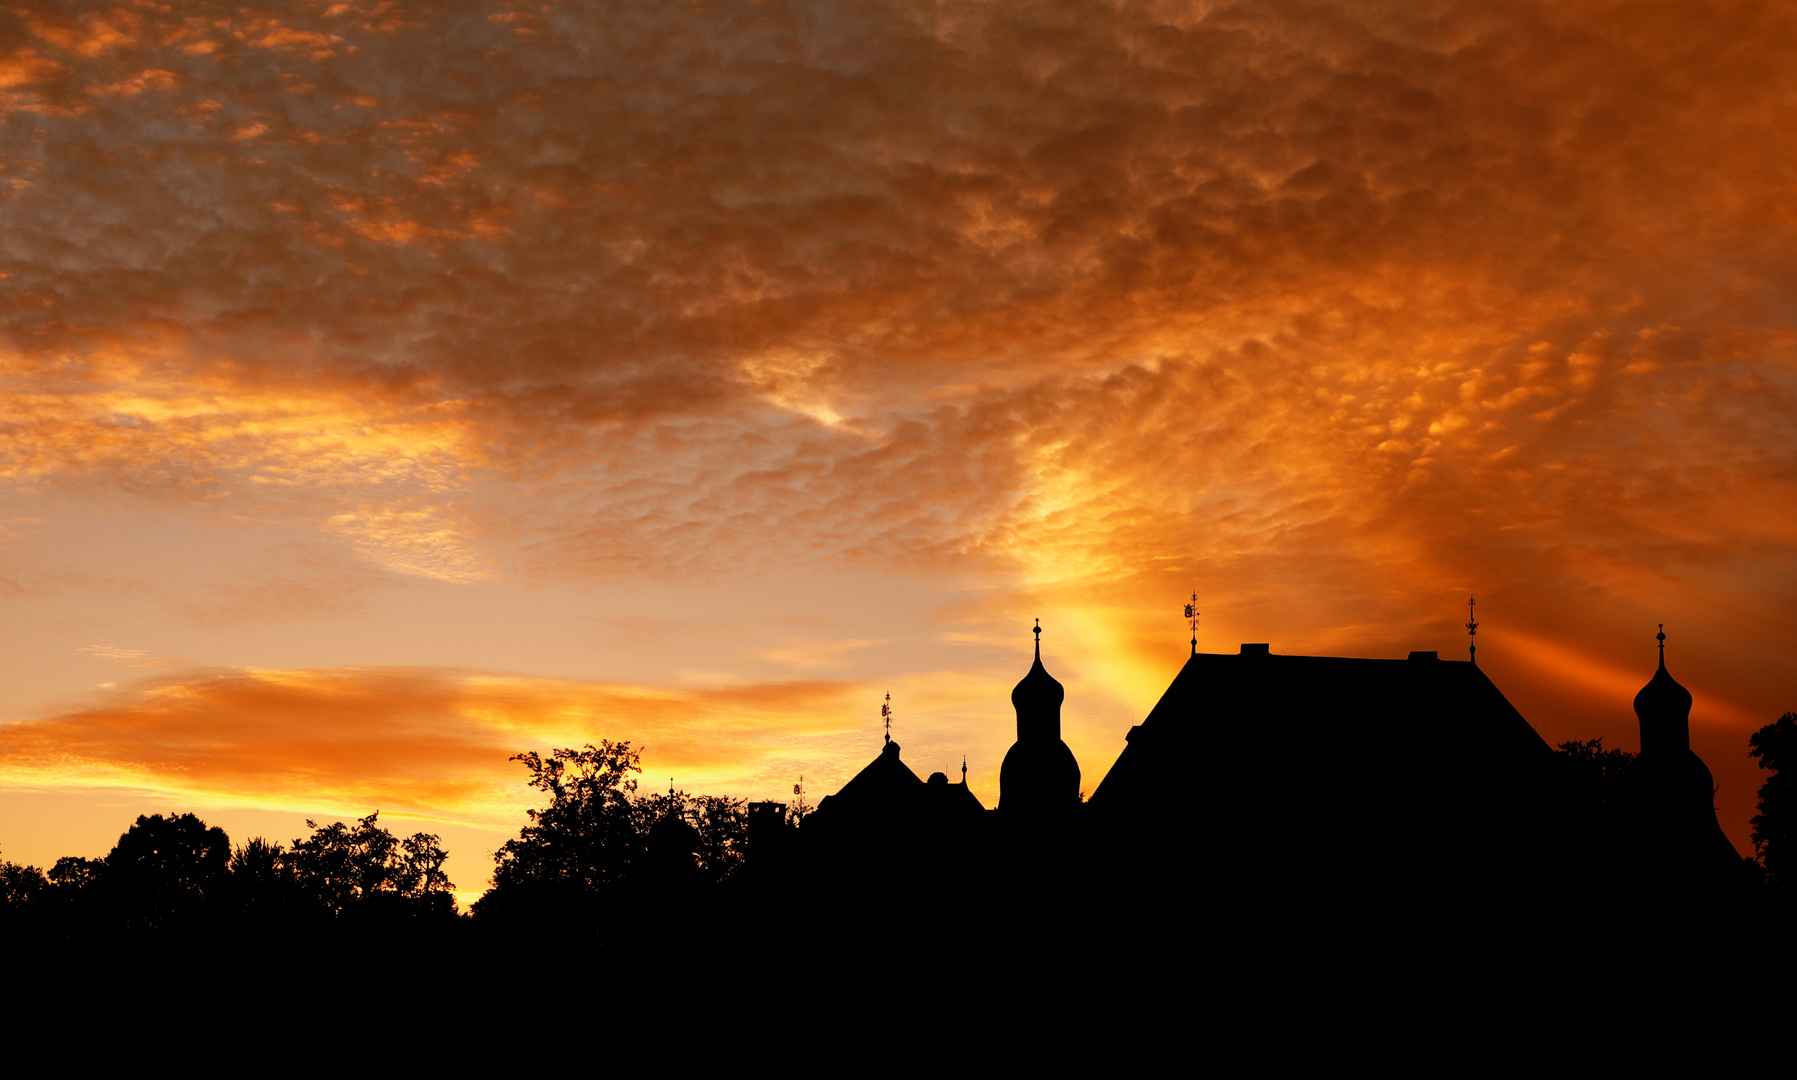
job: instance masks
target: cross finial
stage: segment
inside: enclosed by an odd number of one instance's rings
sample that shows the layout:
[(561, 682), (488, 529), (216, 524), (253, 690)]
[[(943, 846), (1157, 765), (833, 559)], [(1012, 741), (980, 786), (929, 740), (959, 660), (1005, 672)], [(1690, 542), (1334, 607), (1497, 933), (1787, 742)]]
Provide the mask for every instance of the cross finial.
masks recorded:
[(1469, 620), (1465, 625), (1468, 631), (1469, 639), (1469, 661), (1476, 665), (1476, 632), (1479, 624), (1474, 616), (1474, 606), (1477, 600), (1469, 595)]
[(890, 698), (890, 693), (885, 694), (885, 700), (881, 708), (881, 713), (885, 729), (884, 740), (886, 744), (891, 742), (890, 733), (891, 717)]
[(1191, 601), (1184, 606), (1184, 617), (1189, 621), (1192, 634), (1191, 645), (1192, 656), (1196, 651), (1196, 630), (1200, 613), (1196, 609), (1197, 598), (1195, 592), (1191, 595)]
[(1664, 653), (1666, 636), (1664, 633), (1664, 623), (1659, 624), (1659, 631), (1656, 636), (1657, 636), (1659, 652), (1659, 662), (1661, 667), (1664, 668)]
[(1033, 631), (1035, 638), (1035, 648), (1036, 658), (1039, 662), (1040, 656), (1040, 635), (1042, 631), (1040, 625), (1040, 621), (1037, 617)]

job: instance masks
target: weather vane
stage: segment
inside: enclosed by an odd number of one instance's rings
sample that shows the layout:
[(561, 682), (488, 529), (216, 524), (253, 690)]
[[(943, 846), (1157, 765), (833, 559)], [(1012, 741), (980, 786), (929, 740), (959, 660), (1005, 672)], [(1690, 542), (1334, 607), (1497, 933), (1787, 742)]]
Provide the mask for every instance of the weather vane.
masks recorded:
[(1195, 655), (1196, 649), (1196, 629), (1200, 614), (1196, 608), (1196, 596), (1195, 591), (1191, 597), (1191, 601), (1184, 606), (1184, 616), (1189, 622), (1192, 634), (1191, 645), (1192, 654)]
[(881, 714), (885, 728), (885, 734), (884, 739), (885, 743), (891, 743), (890, 732), (891, 718), (890, 697), (890, 693), (885, 694), (885, 701), (881, 708)]
[(1476, 666), (1476, 632), (1479, 624), (1474, 617), (1473, 612), (1476, 601), (1473, 597), (1469, 597), (1469, 620), (1465, 625), (1468, 630), (1469, 638), (1469, 660)]

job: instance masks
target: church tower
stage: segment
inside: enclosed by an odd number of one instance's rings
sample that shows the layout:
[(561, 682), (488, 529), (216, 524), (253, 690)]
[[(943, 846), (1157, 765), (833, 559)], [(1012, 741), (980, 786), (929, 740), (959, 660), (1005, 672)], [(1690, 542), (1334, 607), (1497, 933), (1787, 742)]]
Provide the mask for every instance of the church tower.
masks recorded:
[(1041, 626), (1037, 622), (1034, 664), (1010, 695), (1016, 713), (1017, 739), (1001, 764), (999, 809), (1009, 815), (1038, 815), (1068, 811), (1079, 804), (1080, 771), (1073, 754), (1061, 739), (1061, 708), (1065, 695), (1064, 687), (1044, 670), (1040, 655)]
[(1665, 665), (1665, 638), (1663, 626), (1657, 636), (1660, 654), (1658, 670), (1633, 700), (1640, 727), (1641, 751), (1629, 768), (1624, 781), (1634, 833), (1635, 857), (1645, 885), (1662, 894), (1694, 894), (1739, 885), (1743, 867), (1739, 856), (1720, 828), (1713, 806), (1714, 782), (1710, 770), (1690, 748), (1689, 716), (1694, 697), (1670, 675)]

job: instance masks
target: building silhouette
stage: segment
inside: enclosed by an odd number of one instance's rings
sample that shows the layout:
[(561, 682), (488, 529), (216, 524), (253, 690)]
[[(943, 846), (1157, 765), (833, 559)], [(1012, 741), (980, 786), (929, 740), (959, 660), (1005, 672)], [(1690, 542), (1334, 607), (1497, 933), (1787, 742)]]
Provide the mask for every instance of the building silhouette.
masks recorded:
[(900, 759), (901, 746), (888, 738), (878, 756), (834, 794), (826, 796), (808, 819), (808, 825), (817, 833), (847, 829), (862, 833), (904, 832), (927, 820), (964, 821), (986, 810), (967, 787), (965, 768), (960, 783), (950, 784), (945, 773), (935, 772), (924, 782)]
[(1568, 756), (1552, 749), (1476, 664), (1418, 650), (1402, 660), (1282, 655), (1263, 643), (1243, 644), (1235, 654), (1192, 653), (1146, 718), (1126, 733), (1124, 748), (1088, 801), (1080, 801), (1080, 766), (1060, 736), (1065, 689), (1043, 666), (1039, 624), (1031, 667), (1012, 692), (1018, 736), (1002, 762), (998, 805), (988, 811), (968, 789), (938, 773), (921, 782), (889, 739), (876, 759), (822, 804), (804, 825), (806, 858), (832, 875), (892, 882), (951, 875), (963, 883), (1043, 885), (1078, 871), (1127, 895), (1171, 889), (1227, 898), (1256, 909), (1326, 900), (1335, 905), (1389, 906), (1420, 895), (1474, 897), (1479, 905), (1601, 901), (1621, 890), (1649, 897), (1723, 896), (1744, 887), (1742, 862), (1715, 820), (1710, 772), (1689, 748), (1689, 693), (1661, 665), (1635, 700), (1643, 741), (1620, 805), (1601, 808), (1582, 792)]
[(1625, 843), (1632, 885), (1644, 895), (1688, 900), (1739, 887), (1746, 867), (1719, 825), (1714, 809), (1715, 784), (1710, 770), (1690, 747), (1689, 717), (1693, 696), (1669, 674), (1665, 662), (1665, 635), (1663, 625), (1658, 633), (1659, 665), (1649, 682), (1637, 694), (1633, 703), (1640, 727), (1641, 751), (1627, 771), (1624, 810), (1627, 816)]

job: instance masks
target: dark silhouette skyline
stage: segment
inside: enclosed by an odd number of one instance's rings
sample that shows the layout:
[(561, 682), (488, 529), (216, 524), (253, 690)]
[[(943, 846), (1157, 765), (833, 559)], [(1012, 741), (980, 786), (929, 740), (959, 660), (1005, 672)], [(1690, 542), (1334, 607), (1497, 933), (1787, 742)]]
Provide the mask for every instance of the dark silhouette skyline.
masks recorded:
[[(63, 859), (50, 872), (4, 864), (6, 925), (44, 942), (203, 934), (224, 927), (265, 927), (291, 934), (456, 934), (496, 942), (539, 931), (594, 937), (626, 951), (728, 909), (752, 926), (729, 937), (730, 948), (773, 948), (783, 941), (845, 941), (866, 909), (896, 910), (916, 933), (953, 934), (990, 911), (1007, 911), (1021, 933), (999, 947), (1020, 964), (1041, 959), (1026, 942), (1073, 919), (1124, 919), (1173, 897), (1203, 897), (1206, 911), (1301, 939), (1343, 919), (1370, 919), (1414, 947), (1445, 918), (1527, 911), (1531, 925), (1624, 910), (1645, 919), (1676, 910), (1687, 920), (1770, 918), (1783, 911), (1782, 838), (1791, 832), (1780, 773), (1791, 714), (1755, 735), (1751, 749), (1774, 774), (1762, 796), (1762, 861), (1741, 858), (1716, 824), (1708, 767), (1689, 749), (1690, 694), (1669, 674), (1662, 627), (1659, 664), (1635, 698), (1642, 752), (1603, 751), (1601, 740), (1549, 748), (1477, 665), (1418, 651), (1401, 660), (1280, 655), (1258, 642), (1231, 654), (1191, 653), (1090, 799), (1079, 798), (1079, 766), (1058, 736), (1065, 688), (1047, 672), (1038, 622), (1030, 665), (1011, 693), (1018, 731), (993, 809), (939, 770), (920, 780), (888, 733), (873, 761), (804, 817), (786, 803), (639, 791), (640, 753), (626, 742), (516, 755), (545, 803), (497, 854), (494, 884), (466, 918), (457, 919), (436, 836), (396, 837), (369, 817), (319, 826), (287, 847), (258, 838), (239, 847), (192, 815), (141, 817), (103, 860)], [(1158, 931), (1161, 949), (1198, 949), (1196, 922)], [(1450, 908), (1413, 909), (1421, 895), (1457, 896)], [(681, 937), (680, 956), (697, 957), (700, 943)]]
[[(1712, 4), (1246, 3), (559, 5), (548, 11), (482, 1), (250, 6), (21, 2), (7, 7), (6, 241), (0, 602), (9, 664), (0, 714), (0, 830), (14, 859), (100, 858), (135, 816), (194, 810), (233, 836), (291, 840), (308, 812), (443, 832), (456, 852), (445, 872), (475, 891), (519, 823), (516, 753), (630, 737), (660, 783), (777, 801), (801, 769), (831, 794), (877, 753), (855, 734), (884, 690), (935, 715), (894, 732), (919, 778), (970, 760), (971, 791), (995, 810), (1031, 616), (1048, 613), (1043, 664), (1068, 690), (1061, 730), (1088, 796), (1188, 655), (1174, 600), (1204, 598), (1194, 652), (1269, 641), (1278, 655), (1468, 658), (1464, 622), (1479, 621), (1476, 661), (1550, 744), (1593, 739), (1636, 750), (1627, 701), (1651, 673), (1640, 630), (1669, 622), (1669, 667), (1697, 696), (1690, 737), (1713, 777), (1725, 835), (1745, 854), (1761, 771), (1739, 744), (1794, 703), (1797, 427), (1789, 424), (1797, 169), (1783, 151), (1797, 47), (1786, 5), (1726, 0)], [(1278, 755), (1253, 754), (1193, 786), (1282, 781)]]

